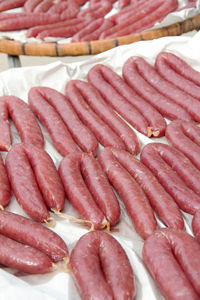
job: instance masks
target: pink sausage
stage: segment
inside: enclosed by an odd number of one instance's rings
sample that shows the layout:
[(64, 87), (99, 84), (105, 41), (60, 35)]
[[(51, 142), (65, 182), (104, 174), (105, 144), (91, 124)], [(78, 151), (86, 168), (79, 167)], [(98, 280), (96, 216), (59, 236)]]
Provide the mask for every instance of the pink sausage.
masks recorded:
[(73, 277), (78, 288), (81, 298), (85, 300), (94, 299), (102, 300), (109, 299), (121, 300), (122, 299), (134, 299), (135, 291), (134, 274), (127, 256), (120, 244), (110, 235), (103, 232), (95, 231), (97, 232), (90, 232), (81, 237), (74, 248), (71, 254), (70, 263)]
[(140, 112), (123, 97), (118, 92), (110, 83), (108, 79), (107, 81), (106, 75), (109, 71), (107, 67), (99, 64), (97, 64), (89, 71), (87, 76), (88, 80), (99, 92), (107, 103), (113, 108), (131, 125), (139, 131), (145, 135), (148, 135), (148, 124), (147, 122)]
[[(81, 166), (82, 154), (71, 154), (66, 156), (61, 162), (59, 168), (59, 174), (63, 183), (68, 200), (70, 201), (72, 205), (79, 213), (82, 219), (91, 221), (95, 226), (96, 229), (100, 229), (106, 225), (106, 220), (103, 213), (94, 200), (92, 196), (83, 179), (81, 172)], [(88, 224), (90, 227), (91, 225), (89, 222)]]
[(135, 228), (139, 235), (144, 239), (145, 239), (155, 231), (157, 226), (152, 209), (147, 198), (142, 190), (133, 177), (129, 173), (126, 169), (124, 169), (114, 156), (110, 148), (104, 148), (100, 153), (98, 159), (100, 163), (110, 182), (116, 190), (123, 202)]
[(103, 24), (104, 20), (103, 18), (99, 18), (99, 19), (93, 21), (86, 26), (74, 35), (72, 39), (72, 42), (80, 41), (84, 40), (85, 35), (88, 35), (94, 32), (95, 31)]
[(41, 0), (26, 0), (24, 6), (24, 10), (25, 12), (29, 12), (29, 13), (34, 11), (34, 9), (43, 1)]
[(42, 25), (55, 23), (60, 21), (60, 16), (58, 15), (51, 15), (42, 13), (40, 14), (33, 14), (29, 13), (29, 15), (20, 16), (20, 15), (15, 18), (8, 19), (2, 20), (0, 22), (0, 31), (9, 31), (16, 30), (27, 29), (33, 27), (33, 26)]
[(193, 164), (200, 170), (200, 159), (199, 161), (200, 153), (200, 128), (193, 123), (192, 122), (172, 121), (167, 127), (166, 132), (166, 136), (169, 142), (187, 157), (188, 157)]
[(112, 3), (108, 2), (104, 2), (102, 3), (98, 3), (95, 5), (79, 12), (78, 17), (89, 17), (89, 16), (94, 18), (94, 19), (103, 17), (112, 10)]
[(81, 172), (86, 185), (88, 188), (98, 206), (102, 211), (109, 222), (111, 226), (115, 225), (118, 221), (120, 217), (120, 209), (118, 201), (110, 185), (108, 180), (99, 163), (99, 162), (89, 155), (84, 153), (81, 160)]
[(50, 135), (54, 145), (59, 152), (64, 156), (72, 152), (79, 152), (79, 151), (76, 145), (62, 119), (61, 118), (51, 105), (46, 101), (44, 99), (39, 93), (38, 94), (34, 88), (29, 91), (28, 98), (29, 103), (31, 108), (36, 115), (42, 123), (47, 129)]
[(66, 9), (62, 12), (61, 13), (61, 18), (62, 20), (71, 19), (77, 16), (80, 10), (80, 6), (75, 2), (77, 1), (72, 0), (68, 0), (68, 8)]
[(27, 157), (25, 153), (22, 145), (18, 144), (13, 147), (12, 148), (7, 155), (5, 163), (8, 175), (11, 185), (13, 191), (19, 204), (28, 215), (35, 220), (39, 222), (43, 222), (49, 219), (50, 215), (46, 207), (41, 194), (34, 175)]
[(0, 264), (16, 269), (23, 272), (34, 274), (40, 274), (47, 273), (52, 271), (52, 263), (49, 257), (43, 253), (36, 249), (31, 247), (27, 247), (27, 245), (24, 245), (13, 240), (5, 236), (1, 235), (0, 236)]
[(44, 13), (48, 11), (49, 9), (53, 4), (53, 0), (44, 0), (34, 8), (34, 13)]
[[(108, 67), (103, 65), (97, 65), (89, 71), (88, 76), (89, 81), (95, 85), (99, 90), (111, 106), (120, 114), (132, 125), (134, 126), (134, 118), (136, 123), (138, 117), (134, 115), (132, 110), (130, 106), (125, 107), (126, 103), (124, 104), (124, 111), (122, 105), (122, 98), (124, 98), (125, 103), (126, 99), (136, 110), (137, 114), (141, 114), (145, 119), (147, 123), (148, 129), (148, 135), (150, 136), (151, 134), (156, 137), (164, 135), (166, 127), (166, 123), (164, 119), (159, 112), (152, 107), (149, 103), (145, 101), (134, 92), (124, 81), (118, 74), (113, 71)], [(110, 86), (111, 92), (116, 96), (112, 102), (112, 97), (106, 97), (106, 93), (99, 89), (100, 81), (105, 83), (102, 78), (103, 77)], [(121, 97), (121, 103), (119, 98), (117, 104), (116, 102), (117, 92)], [(137, 125), (136, 129), (140, 128), (139, 124), (135, 124)], [(132, 116), (129, 117), (129, 110)], [(139, 118), (138, 123), (142, 121)], [(95, 78), (97, 80), (98, 77), (98, 81), (95, 82)], [(99, 85), (97, 84), (99, 81)]]
[(10, 128), (8, 121), (8, 114), (12, 119), (18, 131), (21, 138), (22, 142), (29, 144), (32, 144), (38, 147), (42, 148), (44, 145), (44, 140), (42, 132), (33, 113), (30, 109), (28, 105), (23, 101), (21, 99), (14, 96), (2, 96), (0, 99), (0, 108), (2, 113), (1, 117), (2, 119), (1, 126), (5, 130), (3, 137), (5, 140), (0, 143), (5, 142), (4, 149), (8, 151), (11, 145)]
[(132, 156), (127, 152), (122, 150), (117, 150), (112, 148), (112, 152), (117, 160), (130, 174), (136, 181), (140, 186), (146, 195), (152, 207), (155, 211), (158, 217), (163, 221), (165, 225), (172, 228), (177, 229), (184, 230), (184, 223), (182, 215), (178, 207), (174, 201), (157, 180), (148, 168), (144, 165), (137, 159)]
[(146, 266), (166, 299), (173, 300), (183, 300), (188, 299), (195, 300), (199, 299), (200, 295), (199, 272), (200, 274), (200, 246), (194, 238), (188, 234), (182, 231), (178, 231), (167, 229), (162, 229), (151, 235), (145, 242), (143, 250), (143, 259)]
[(0, 97), (0, 150), (3, 151), (9, 151), (11, 147), (11, 131), (9, 122), (9, 118), (7, 106), (6, 101), (3, 100), (6, 98)]
[(118, 3), (119, 8), (120, 10), (129, 5), (130, 5), (130, 0), (119, 0)]
[[(143, 78), (160, 93), (162, 94), (185, 109), (191, 115), (194, 120), (200, 122), (200, 102), (196, 99), (187, 94), (179, 89), (159, 75), (154, 68), (143, 59), (144, 58), (139, 57), (135, 57), (134, 60), (135, 65), (138, 71)], [(176, 82), (174, 78), (173, 83)], [(200, 87), (199, 90), (200, 92)]]
[(40, 96), (46, 101), (55, 109), (62, 119), (67, 127), (74, 140), (84, 152), (91, 153), (94, 155), (96, 154), (98, 147), (98, 142), (95, 137), (93, 133), (80, 121), (75, 111), (71, 105), (67, 100), (64, 95), (53, 89), (46, 87), (35, 87), (31, 89), (32, 93), (38, 94)]
[(23, 244), (28, 245), (42, 252), (48, 256), (55, 262), (60, 261), (64, 258), (68, 257), (68, 249), (66, 245), (62, 239), (54, 232), (41, 224), (19, 215), (10, 212), (4, 211), (0, 211), (0, 233), (18, 242)]
[(26, 0), (3, 0), (5, 1), (1, 1), (0, 6), (0, 13), (1, 11), (5, 11), (7, 10), (16, 8), (21, 7), (25, 4)]
[(167, 163), (159, 152), (157, 148), (157, 143), (152, 143), (146, 145), (143, 149), (140, 156), (141, 161), (150, 169), (158, 180), (163, 186), (168, 193), (172, 196), (174, 200), (182, 210), (190, 214), (194, 214), (196, 210), (200, 209), (200, 197), (187, 187), (184, 181), (178, 175)]
[(136, 135), (132, 129), (123, 121), (114, 112), (111, 107), (105, 103), (103, 99), (98, 92), (91, 84), (78, 80), (74, 80), (73, 82), (79, 91), (82, 95), (89, 106), (106, 124), (112, 128), (112, 129), (123, 141), (127, 150), (128, 151), (133, 154), (137, 154), (139, 151), (139, 143)]
[(123, 70), (123, 76), (128, 85), (155, 108), (165, 117), (171, 120), (181, 119), (185, 121), (190, 121), (191, 117), (189, 113), (179, 105), (175, 103), (161, 94), (150, 85), (139, 73), (136, 66), (135, 61), (132, 57), (128, 59), (124, 65)]
[(68, 2), (69, 1), (60, 1), (53, 3), (53, 4), (49, 10), (48, 9), (48, 14), (60, 14), (65, 10), (67, 9), (69, 5)]
[(174, 54), (165, 52), (161, 52), (157, 57), (155, 63), (156, 69), (163, 78), (164, 78), (173, 84), (180, 89), (184, 91), (194, 97), (200, 100), (200, 72), (199, 72), (195, 70), (182, 59)]
[(113, 130), (91, 109), (77, 87), (76, 86), (76, 82), (72, 81), (69, 81), (66, 86), (65, 89), (65, 93), (68, 100), (71, 104), (75, 110), (78, 116), (85, 125), (90, 128), (90, 129), (95, 135), (98, 141), (104, 146), (111, 146), (122, 149), (125, 149), (123, 142)]
[(55, 166), (51, 158), (48, 153), (43, 150), (36, 147), (24, 144), (23, 148), (27, 156), (33, 170), (37, 182), (46, 204), (49, 209), (54, 210), (60, 211), (63, 209), (65, 202), (65, 195), (64, 188)]
[(0, 208), (4, 208), (9, 204), (11, 196), (10, 186), (7, 173), (5, 168), (3, 160), (1, 154), (0, 156), (0, 206), (3, 206)]

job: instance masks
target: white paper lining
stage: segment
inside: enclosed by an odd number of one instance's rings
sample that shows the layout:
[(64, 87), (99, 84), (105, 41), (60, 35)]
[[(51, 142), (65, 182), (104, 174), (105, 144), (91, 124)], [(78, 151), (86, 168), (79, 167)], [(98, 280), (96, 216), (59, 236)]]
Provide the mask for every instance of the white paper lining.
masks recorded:
[[(153, 64), (158, 53), (163, 50), (171, 51), (184, 59), (193, 67), (200, 71), (200, 32), (193, 37), (168, 37), (146, 42), (140, 42), (125, 46), (121, 46), (98, 55), (82, 62), (67, 64), (58, 61), (52, 64), (42, 66), (21, 68), (4, 71), (0, 75), (0, 95), (15, 95), (27, 102), (27, 95), (30, 88), (34, 86), (47, 86), (58, 90), (63, 93), (66, 82), (72, 79), (86, 79), (86, 75), (90, 68), (98, 63), (102, 63), (112, 68), (120, 75), (124, 63), (130, 56), (137, 55), (144, 57), (149, 62)], [(49, 274), (41, 275), (25, 275), (10, 269), (5, 268), (0, 270), (0, 300), (36, 299), (41, 300), (81, 300), (73, 283), (71, 275), (56, 271)], [(129, 258), (136, 277), (137, 296), (136, 300), (159, 300), (163, 299), (158, 289), (143, 264), (141, 252), (142, 251), (143, 241), (135, 231), (122, 203), (121, 204), (122, 211), (120, 222), (116, 226), (113, 235), (121, 244), (124, 248)], [(82, 235), (89, 231), (80, 225), (71, 223), (61, 218), (56, 217), (57, 222), (56, 226), (53, 230), (59, 234), (65, 241), (71, 251), (75, 244)], [(46, 130), (42, 127), (45, 137), (45, 149), (52, 157), (57, 167), (62, 158), (52, 145), (50, 138)], [(13, 195), (8, 210), (18, 213), (22, 215), (26, 215), (19, 206)], [(142, 146), (153, 141), (162, 142), (166, 143), (165, 137), (158, 139), (150, 139), (137, 132), (140, 142)], [(72, 207), (70, 203), (66, 201), (64, 212), (78, 217), (78, 215)], [(192, 219), (190, 215), (184, 213), (184, 217), (187, 231), (191, 234), (190, 224)], [(12, 124), (13, 144), (20, 141), (16, 130)], [(162, 222), (158, 223), (163, 227)], [(5, 159), (5, 152), (3, 156)]]
[[(196, 0), (196, 8), (191, 8), (173, 12), (169, 14), (164, 18), (162, 22), (158, 23), (155, 24), (151, 29), (159, 28), (173, 24), (179, 22), (181, 22), (196, 15), (200, 13), (200, 0)], [(22, 42), (23, 43), (35, 43), (50, 42), (65, 43), (69, 43), (71, 42), (71, 38), (67, 38), (67, 39), (62, 38), (48, 37), (43, 41), (37, 38), (27, 38), (26, 35), (27, 30), (19, 30), (21, 31), (16, 31), (0, 32), (0, 39), (9, 39)], [(118, 2), (114, 3), (112, 11), (107, 14), (106, 18), (118, 12), (119, 11), (118, 6)], [(188, 4), (188, 0), (178, 0), (179, 6), (178, 4), (178, 9), (182, 8)], [(24, 10), (21, 8), (17, 8), (19, 9), (14, 9), (6, 12), (21, 12)], [(88, 7), (88, 3), (87, 3), (81, 8), (84, 9)]]

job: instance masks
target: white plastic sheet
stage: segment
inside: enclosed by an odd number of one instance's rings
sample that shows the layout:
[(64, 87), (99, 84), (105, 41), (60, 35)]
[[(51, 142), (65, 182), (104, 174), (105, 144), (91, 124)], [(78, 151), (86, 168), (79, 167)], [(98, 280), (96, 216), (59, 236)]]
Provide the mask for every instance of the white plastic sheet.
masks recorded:
[[(122, 67), (125, 61), (131, 56), (135, 55), (144, 57), (149, 62), (153, 64), (158, 53), (163, 50), (173, 52), (188, 62), (191, 66), (200, 71), (200, 32), (193, 37), (167, 37), (152, 41), (140, 42), (125, 46), (121, 46), (98, 55), (82, 62), (67, 64), (62, 63), (58, 61), (52, 64), (41, 66), (13, 69), (5, 71), (0, 74), (0, 95), (15, 95), (27, 102), (27, 97), (29, 89), (34, 86), (47, 86), (58, 90), (63, 93), (66, 82), (72, 79), (79, 79), (86, 80), (87, 73), (91, 67), (98, 63), (101, 63), (111, 67), (119, 74), (121, 74)], [(48, 300), (80, 300), (79, 296), (70, 274), (66, 274), (58, 271), (43, 275), (31, 275), (23, 274), (7, 268), (2, 268), (0, 271), (0, 300), (23, 300), (27, 299)], [(163, 299), (153, 280), (144, 266), (142, 260), (142, 252), (143, 242), (135, 230), (121, 202), (121, 215), (120, 222), (116, 225), (112, 234), (121, 244), (128, 255), (136, 277), (137, 296), (136, 300), (159, 300)], [(75, 244), (82, 235), (89, 231), (87, 228), (77, 225), (59, 217), (55, 217), (57, 221), (56, 227), (53, 230), (59, 234), (65, 241), (71, 251)], [(45, 129), (41, 127), (45, 136), (45, 149), (52, 157), (57, 167), (62, 159), (61, 155), (56, 151), (52, 144), (49, 136)], [(154, 139), (150, 139), (137, 132), (140, 141), (141, 147), (148, 143), (155, 141), (167, 143), (165, 138)], [(25, 215), (13, 196), (7, 210)], [(78, 216), (68, 201), (66, 201), (64, 212), (71, 215)], [(184, 214), (184, 218), (187, 231), (192, 234), (190, 227), (192, 217), (188, 214)], [(20, 140), (16, 130), (12, 124), (13, 143), (19, 142)], [(159, 222), (159, 226), (163, 227), (163, 223)], [(2, 153), (4, 158), (6, 153)]]

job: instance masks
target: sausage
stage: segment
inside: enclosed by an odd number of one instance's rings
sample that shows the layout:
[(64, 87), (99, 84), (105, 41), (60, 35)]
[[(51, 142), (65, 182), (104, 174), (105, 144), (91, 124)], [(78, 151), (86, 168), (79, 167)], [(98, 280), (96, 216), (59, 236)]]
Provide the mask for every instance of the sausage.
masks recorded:
[[(166, 1), (161, 1), (159, 6), (156, 9), (156, 4), (158, 3), (154, 1), (154, 5), (155, 5), (154, 9), (150, 9), (148, 13), (143, 16), (143, 14), (142, 13), (142, 18), (135, 21), (135, 18), (134, 18), (130, 16), (130, 21), (128, 17), (128, 19), (124, 19), (124, 21), (123, 22), (118, 24), (109, 30), (105, 31), (100, 37), (100, 39), (109, 39), (126, 35), (138, 32), (141, 32), (146, 29), (151, 27), (162, 18), (162, 19), (171, 12), (175, 10), (176, 9), (178, 5), (178, 1), (176, 0), (164, 0)], [(142, 12), (144, 11), (143, 9)]]
[(95, 5), (86, 9), (80, 11), (78, 15), (78, 17), (90, 17), (94, 18), (94, 19), (103, 17), (112, 10), (112, 3), (108, 2), (102, 2), (98, 3)]
[(171, 196), (181, 209), (187, 213), (194, 214), (196, 210), (200, 209), (200, 197), (191, 190), (187, 186), (183, 180), (178, 175), (167, 163), (160, 154), (157, 148), (157, 144), (152, 143), (146, 145), (143, 149), (140, 156), (141, 161), (151, 170), (160, 183)]
[(29, 12), (29, 13), (33, 12), (36, 7), (43, 1), (41, 0), (26, 0), (25, 4), (24, 5), (24, 10), (25, 12)]
[(200, 73), (197, 71), (193, 69), (183, 60), (174, 54), (173, 53), (161, 52), (156, 58), (155, 67), (159, 74), (178, 88), (182, 90), (192, 96), (200, 100)]
[[(152, 134), (153, 136), (158, 137), (164, 135), (166, 127), (166, 123), (164, 119), (149, 103), (145, 101), (134, 92), (123, 80), (118, 74), (113, 71), (108, 67), (103, 65), (97, 65), (89, 71), (88, 75), (88, 79), (102, 94), (106, 101), (134, 127), (141, 132), (149, 136)], [(141, 120), (140, 116), (141, 114), (146, 121), (146, 127), (148, 128), (143, 128), (144, 120)], [(100, 84), (103, 85), (104, 84), (104, 88), (101, 89)], [(108, 91), (110, 91), (109, 98), (107, 95)], [(113, 93), (112, 97), (111, 97), (110, 93)], [(106, 92), (103, 91), (105, 87)], [(133, 107), (133, 108), (129, 105), (130, 103)], [(126, 104), (128, 100), (129, 104)], [(133, 110), (134, 107), (136, 111)]]
[(49, 257), (43, 253), (36, 249), (22, 244), (15, 241), (7, 237), (0, 234), (0, 264), (16, 269), (23, 272), (34, 274), (40, 274), (47, 273), (52, 271), (52, 263)]
[(118, 6), (120, 10), (129, 5), (130, 5), (130, 0), (119, 0), (118, 5)]
[(48, 228), (36, 222), (24, 217), (17, 214), (6, 211), (0, 211), (0, 234), (4, 235), (20, 243), (27, 245), (36, 249), (42, 252), (48, 256), (55, 262), (60, 261), (64, 258), (68, 257), (68, 249), (65, 243), (61, 238), (61, 237), (54, 232)]
[(48, 11), (53, 4), (53, 1), (51, 0), (44, 0), (41, 2), (35, 7), (33, 12), (36, 13), (44, 13)]
[(5, 1), (1, 1), (0, 6), (0, 13), (1, 11), (5, 11), (7, 10), (16, 8), (21, 7), (25, 4), (26, 0), (3, 0)]
[(171, 228), (183, 230), (184, 228), (184, 223), (182, 215), (177, 205), (168, 193), (164, 189), (151, 172), (144, 164), (137, 159), (132, 156), (127, 152), (122, 150), (112, 149), (112, 152), (117, 160), (123, 168), (125, 168), (140, 186), (144, 192), (157, 216), (162, 220), (165, 225)]
[(94, 299), (102, 300), (107, 299), (114, 299), (118, 300), (125, 299), (133, 299), (135, 295), (135, 291), (134, 274), (126, 253), (121, 246), (112, 236), (100, 231), (90, 232), (81, 237), (73, 249), (71, 254), (70, 261), (71, 268), (73, 277), (78, 288), (81, 298), (85, 300)]
[(200, 210), (198, 210), (194, 215), (193, 219), (192, 220), (192, 228), (193, 232), (199, 243), (200, 243)]
[(200, 269), (200, 246), (194, 238), (188, 234), (182, 231), (177, 231), (170, 229), (162, 229), (153, 234), (145, 241), (143, 249), (143, 259), (146, 266), (166, 299), (173, 300), (183, 300), (188, 299), (195, 300), (199, 299), (200, 293), (199, 275)]
[(65, 10), (67, 9), (69, 5), (68, 2), (69, 1), (60, 1), (53, 3), (53, 4), (49, 10), (48, 9), (48, 14), (60, 14)]
[(11, 131), (9, 121), (8, 111), (6, 101), (4, 101), (4, 98), (0, 97), (0, 150), (3, 151), (9, 151), (11, 147)]
[(122, 149), (125, 149), (123, 142), (118, 136), (106, 123), (102, 121), (99, 117), (89, 106), (86, 102), (84, 98), (78, 90), (74, 81), (69, 81), (66, 86), (65, 89), (65, 94), (67, 98), (67, 99), (71, 104), (72, 105), (81, 121), (94, 133), (98, 141), (104, 146), (111, 146)]
[(104, 101), (103, 99), (95, 88), (89, 83), (84, 82), (79, 80), (73, 80), (74, 84), (84, 98), (87, 103), (92, 110), (109, 126), (110, 126), (115, 133), (122, 139), (125, 146), (127, 150), (128, 151), (133, 154), (137, 154), (139, 151), (140, 146), (136, 135), (132, 129), (123, 121), (114, 112)]
[(67, 38), (72, 36), (79, 31), (91, 21), (88, 19), (85, 20), (79, 19), (79, 22), (76, 24), (65, 26), (65, 24), (64, 23), (62, 27), (60, 26), (55, 26), (55, 28), (45, 30), (39, 33), (38, 38), (42, 39), (43, 40), (47, 37), (63, 37)]
[(80, 154), (71, 154), (65, 157), (61, 162), (59, 169), (59, 174), (63, 182), (63, 183), (67, 197), (74, 207), (79, 213), (82, 218), (90, 221), (94, 224), (96, 229), (102, 228), (106, 223), (106, 218), (113, 226), (118, 220), (120, 215), (120, 211), (118, 202), (108, 182), (106, 177), (97, 161), (92, 157), (86, 154)]
[(33, 112), (34, 112), (41, 122), (47, 129), (50, 135), (54, 145), (56, 148), (60, 153), (60, 154), (64, 156), (72, 152), (79, 152), (79, 151), (76, 145), (62, 119), (61, 118), (51, 105), (46, 101), (44, 99), (39, 93), (37, 93), (35, 89), (31, 89), (29, 92), (28, 97), (29, 104)]
[(188, 187), (192, 190), (199, 196), (200, 196), (200, 188), (199, 184), (200, 172), (191, 162), (185, 155), (173, 147), (169, 146), (170, 145), (159, 143), (155, 143), (154, 146), (156, 150), (166, 163), (178, 174)]
[(95, 31), (103, 24), (104, 20), (103, 18), (99, 18), (95, 20), (94, 20), (85, 27), (83, 28), (72, 37), (72, 42), (80, 41), (84, 40), (85, 35), (88, 35), (94, 32)]
[(41, 194), (34, 175), (27, 157), (25, 153), (22, 145), (17, 144), (10, 150), (6, 157), (5, 165), (8, 175), (12, 189), (19, 204), (28, 215), (35, 220), (39, 222), (43, 222), (49, 219), (50, 215), (46, 207)]
[(171, 120), (181, 119), (185, 121), (190, 121), (191, 117), (189, 113), (179, 105), (173, 102), (172, 101), (161, 94), (156, 90), (145, 80), (143, 78), (139, 73), (136, 66), (135, 61), (131, 56), (126, 62), (123, 67), (123, 76), (125, 80), (132, 89), (136, 91), (139, 95), (152, 105), (155, 108), (165, 117)]
[(95, 159), (87, 154), (83, 153), (81, 161), (81, 172), (86, 185), (88, 188), (98, 206), (103, 212), (110, 225), (113, 226), (117, 223), (120, 217), (120, 209), (118, 201), (112, 189), (106, 176), (101, 167), (100, 163)]
[(110, 182), (113, 186), (119, 195), (123, 202), (134, 226), (139, 235), (144, 239), (145, 239), (155, 231), (157, 226), (155, 218), (151, 207), (148, 200), (145, 195), (141, 188), (127, 170), (123, 168), (112, 153), (111, 149), (105, 148), (99, 153), (98, 159), (100, 163)]
[(154, 68), (143, 59), (144, 58), (139, 57), (135, 57), (134, 60), (135, 65), (138, 71), (143, 78), (160, 93), (171, 100), (184, 108), (191, 115), (194, 120), (200, 122), (200, 102), (186, 93), (178, 89), (172, 84), (159, 75)]
[(109, 82), (105, 76), (107, 69), (105, 66), (99, 65), (95, 65), (94, 67), (90, 69), (87, 76), (88, 80), (99, 92), (107, 103), (114, 109), (131, 125), (143, 134), (148, 136), (148, 124), (147, 122), (140, 112), (123, 97), (119, 94), (116, 90)]
[[(94, 31), (90, 33), (82, 35), (84, 30), (84, 29), (80, 31), (73, 36), (72, 42), (78, 40), (78, 38), (81, 41), (89, 41), (98, 40), (101, 33), (110, 28), (113, 26), (113, 22), (108, 19), (104, 19), (104, 20), (101, 26)], [(78, 37), (81, 35), (82, 37), (80, 38)], [(80, 32), (80, 35), (79, 35), (79, 32)]]
[(48, 30), (70, 26), (77, 24), (78, 24), (82, 21), (81, 20), (77, 18), (73, 18), (73, 19), (68, 20), (55, 23), (56, 24), (41, 25), (33, 27), (27, 30), (26, 36), (29, 37), (34, 37), (38, 36), (41, 32)]
[(62, 11), (64, 12), (61, 12), (61, 18), (62, 20), (71, 19), (77, 16), (80, 10), (80, 6), (75, 2), (77, 1), (72, 0), (68, 0), (68, 8)]
[(52, 106), (60, 116), (64, 122), (68, 129), (74, 140), (79, 146), (82, 150), (88, 153), (96, 154), (98, 147), (98, 142), (96, 138), (92, 132), (80, 121), (75, 111), (71, 105), (66, 99), (64, 95), (53, 89), (46, 87), (33, 87), (30, 93), (39, 95)]
[(45, 14), (43, 13), (39, 14), (35, 14), (29, 13), (29, 14), (22, 16), (16, 16), (16, 18), (7, 19), (3, 20), (0, 21), (0, 31), (11, 31), (16, 30), (27, 29), (34, 26), (48, 24), (56, 23), (56, 22), (60, 21), (60, 16), (55, 14), (53, 15)]
[(23, 145), (23, 149), (27, 156), (30, 164), (32, 168), (38, 185), (43, 196), (43, 198), (48, 208), (52, 210), (60, 211), (63, 209), (65, 202), (65, 195), (64, 188), (55, 166), (50, 156), (42, 149), (40, 149), (31, 145)]
[(188, 157), (193, 164), (200, 170), (200, 163), (199, 159), (200, 155), (200, 128), (191, 122), (173, 121), (167, 126), (166, 133), (167, 140), (176, 148), (181, 152), (187, 157)]
[(0, 155), (0, 209), (4, 208), (9, 204), (11, 196), (10, 184), (9, 183), (8, 177), (4, 164), (1, 154)]
[(2, 113), (1, 118), (1, 126), (5, 131), (2, 137), (5, 140), (0, 143), (6, 142), (2, 150), (10, 150), (11, 144), (10, 127), (8, 121), (8, 114), (12, 119), (18, 131), (21, 138), (22, 142), (29, 144), (32, 144), (38, 147), (42, 148), (44, 145), (44, 140), (42, 132), (33, 113), (27, 104), (19, 98), (12, 96), (2, 96), (0, 99), (0, 108)]

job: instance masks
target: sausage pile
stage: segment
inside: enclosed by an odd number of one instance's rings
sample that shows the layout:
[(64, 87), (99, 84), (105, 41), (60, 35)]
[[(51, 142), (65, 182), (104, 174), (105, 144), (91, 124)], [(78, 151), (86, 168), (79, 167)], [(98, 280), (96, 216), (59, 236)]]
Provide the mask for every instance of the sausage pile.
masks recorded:
[[(126, 254), (118, 242), (109, 234), (99, 230), (106, 228), (112, 230), (120, 220), (120, 207), (124, 206), (136, 231), (144, 241), (143, 254), (144, 263), (165, 297), (170, 300), (185, 299), (198, 299), (200, 295), (199, 277), (200, 271), (200, 162), (200, 129), (198, 125), (200, 113), (199, 101), (200, 73), (191, 68), (187, 63), (173, 53), (162, 52), (157, 56), (154, 67), (141, 57), (130, 57), (124, 64), (121, 77), (106, 65), (98, 64), (91, 68), (86, 76), (88, 81), (72, 80), (66, 83), (64, 94), (48, 87), (32, 87), (28, 94), (28, 104), (14, 96), (0, 96), (0, 151), (8, 151), (5, 163), (0, 155), (0, 207), (5, 210), (10, 201), (11, 188), (19, 204), (31, 220), (4, 210), (0, 211), (0, 263), (24, 272), (33, 273), (45, 273), (54, 270), (56, 262), (69, 259), (68, 249), (63, 240), (52, 231), (39, 223), (50, 223), (52, 218), (63, 211), (65, 204), (65, 195), (77, 212), (82, 222), (93, 231), (81, 237), (71, 253), (69, 266), (82, 299), (133, 299), (136, 294), (133, 271)], [(38, 118), (47, 131), (53, 145), (63, 157), (57, 170), (51, 157), (44, 149), (44, 137), (36, 118)], [(23, 142), (12, 146), (9, 118), (11, 117)], [(192, 228), (195, 238), (186, 233), (182, 211), (193, 216)], [(141, 149), (137, 132), (155, 140)], [(160, 136), (165, 136), (170, 144), (159, 143)], [(160, 220), (167, 228), (159, 229)], [(133, 157), (140, 153), (140, 159)]]
[[(10, 31), (27, 29), (26, 37), (36, 37), (42, 40), (48, 37), (68, 38), (72, 37), (72, 42), (114, 38), (127, 35), (134, 33), (141, 32), (152, 27), (156, 22), (160, 22), (166, 16), (177, 9), (178, 5), (178, 0), (140, 0), (123, 1), (119, 0), (117, 5), (119, 12), (109, 17), (105, 16), (112, 11), (115, 0), (93, 0), (87, 1), (73, 0), (59, 0), (55, 1), (51, 0), (2, 0), (0, 3), (0, 31)], [(23, 7), (23, 12), (17, 13), (11, 13), (3, 12), (16, 7)], [(87, 8), (82, 9), (82, 6), (88, 2)]]

